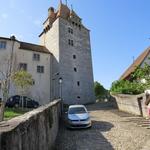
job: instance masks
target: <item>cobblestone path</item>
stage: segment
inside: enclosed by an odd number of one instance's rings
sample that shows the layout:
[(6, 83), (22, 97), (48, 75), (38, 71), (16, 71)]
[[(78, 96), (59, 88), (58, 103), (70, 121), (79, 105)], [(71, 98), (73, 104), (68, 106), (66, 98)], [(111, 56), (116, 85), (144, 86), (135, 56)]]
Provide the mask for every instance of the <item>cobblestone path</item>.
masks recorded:
[(56, 142), (56, 146), (55, 150), (150, 150), (150, 129), (147, 129), (148, 125), (146, 120), (143, 118), (129, 114), (121, 112), (115, 109), (103, 108), (100, 103), (96, 103), (98, 104), (90, 105), (88, 107), (92, 120), (92, 127), (91, 129), (73, 130), (69, 130), (65, 128), (63, 123), (61, 123), (61, 125), (59, 133)]

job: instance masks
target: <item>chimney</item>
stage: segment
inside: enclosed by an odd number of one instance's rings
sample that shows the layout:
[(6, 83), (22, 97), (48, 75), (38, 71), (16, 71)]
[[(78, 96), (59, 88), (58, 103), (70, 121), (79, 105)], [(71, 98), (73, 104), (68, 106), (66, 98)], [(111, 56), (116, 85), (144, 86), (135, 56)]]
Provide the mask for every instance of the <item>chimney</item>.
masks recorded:
[(14, 41), (15, 39), (16, 41), (16, 39), (15, 35), (11, 35), (10, 38), (10, 39)]
[(53, 18), (54, 14), (55, 16), (54, 8), (52, 7), (51, 6), (48, 10), (48, 16)]

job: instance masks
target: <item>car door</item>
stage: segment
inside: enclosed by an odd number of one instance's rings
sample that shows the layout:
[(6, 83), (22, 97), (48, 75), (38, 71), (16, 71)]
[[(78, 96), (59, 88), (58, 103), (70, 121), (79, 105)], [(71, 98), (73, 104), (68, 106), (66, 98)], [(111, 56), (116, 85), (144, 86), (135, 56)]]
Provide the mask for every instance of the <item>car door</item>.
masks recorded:
[(27, 107), (27, 100), (28, 100), (26, 96), (24, 96), (23, 99), (23, 103), (24, 105), (22, 106)]
[(26, 99), (27, 101), (27, 107), (32, 108), (33, 106), (32, 99), (31, 99), (27, 97)]

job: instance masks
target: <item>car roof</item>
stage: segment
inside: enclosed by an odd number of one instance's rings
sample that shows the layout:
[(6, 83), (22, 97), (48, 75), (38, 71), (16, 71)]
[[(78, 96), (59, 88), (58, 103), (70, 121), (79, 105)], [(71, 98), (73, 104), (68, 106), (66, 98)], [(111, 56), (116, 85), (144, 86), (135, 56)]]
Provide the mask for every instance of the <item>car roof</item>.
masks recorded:
[(85, 106), (83, 105), (70, 105), (69, 108), (72, 108), (83, 107), (85, 108)]

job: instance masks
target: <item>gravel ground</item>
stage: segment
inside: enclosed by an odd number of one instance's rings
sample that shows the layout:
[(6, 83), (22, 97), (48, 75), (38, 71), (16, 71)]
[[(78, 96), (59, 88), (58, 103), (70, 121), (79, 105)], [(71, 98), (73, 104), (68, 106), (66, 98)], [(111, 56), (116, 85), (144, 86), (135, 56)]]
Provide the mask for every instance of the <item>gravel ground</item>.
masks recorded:
[(63, 122), (61, 122), (60, 130), (56, 141), (56, 145), (55, 150), (150, 150), (150, 129), (147, 129), (147, 121), (143, 118), (129, 114), (121, 112), (115, 109), (111, 109), (106, 107), (101, 107), (103, 106), (99, 103), (96, 104), (87, 106), (87, 107), (90, 112), (91, 117), (92, 121), (92, 127), (91, 129), (69, 130), (65, 128)]

